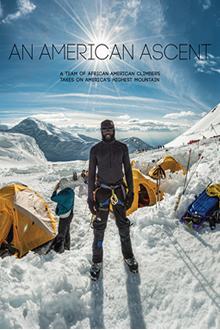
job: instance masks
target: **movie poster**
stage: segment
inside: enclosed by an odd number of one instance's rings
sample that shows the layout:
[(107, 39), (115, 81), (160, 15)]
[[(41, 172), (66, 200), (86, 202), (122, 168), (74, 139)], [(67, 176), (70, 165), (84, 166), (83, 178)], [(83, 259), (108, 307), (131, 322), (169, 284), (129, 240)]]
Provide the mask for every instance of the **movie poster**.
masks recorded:
[[(181, 135), (203, 119), (198, 135), (203, 138), (203, 129), (211, 128), (210, 137), (220, 134), (220, 104), (220, 55), (220, 0), (0, 0), (0, 229), (0, 329), (220, 329), (220, 277), (219, 236), (220, 230), (219, 209), (219, 176), (220, 154), (219, 139), (187, 145)], [(128, 150), (132, 167), (131, 171), (125, 147), (118, 143), (113, 146), (113, 131), (106, 140), (107, 150), (103, 158), (94, 154), (90, 159), (98, 159), (97, 188), (92, 197), (95, 161), (89, 166), (89, 153), (93, 145), (101, 139), (100, 124), (105, 119), (113, 120), (116, 128), (115, 137), (130, 147), (133, 142), (134, 151)], [(52, 239), (58, 234), (62, 240), (64, 233), (65, 228), (65, 243), (58, 247)], [(128, 186), (127, 195), (123, 194), (122, 169)], [(170, 148), (168, 143), (180, 136), (179, 145)], [(100, 259), (93, 259), (93, 251), (98, 251)], [(206, 121), (206, 115), (212, 111), (212, 116)], [(143, 148), (143, 143), (148, 144), (147, 153)], [(88, 182), (91, 191), (88, 200)], [(61, 190), (60, 199), (55, 197)], [(99, 200), (100, 191), (104, 198)], [(117, 151), (123, 147), (123, 154)]]
[(152, 146), (164, 145), (185, 131), (206, 114), (219, 103), (220, 45), (220, 4), (218, 0), (126, 0), (122, 1), (106, 0), (83, 1), (69, 0), (0, 0), (1, 66), (1, 126), (10, 128), (30, 116), (68, 130), (73, 133), (84, 134), (91, 137), (100, 138), (100, 122), (107, 118), (112, 119), (116, 126), (117, 138), (136, 136)]

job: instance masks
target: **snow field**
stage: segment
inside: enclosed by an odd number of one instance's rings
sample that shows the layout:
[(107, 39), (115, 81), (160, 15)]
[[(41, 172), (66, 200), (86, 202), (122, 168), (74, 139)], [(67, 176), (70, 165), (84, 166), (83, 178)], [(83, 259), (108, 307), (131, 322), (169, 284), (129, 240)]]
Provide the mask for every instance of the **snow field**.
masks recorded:
[[(102, 272), (98, 282), (93, 282), (88, 278), (92, 255), (93, 232), (89, 225), (91, 218), (87, 204), (86, 188), (73, 183), (76, 195), (73, 220), (71, 224), (71, 250), (59, 255), (53, 251), (43, 257), (31, 252), (21, 259), (11, 258), (0, 259), (0, 328), (44, 328), (48, 329), (65, 328), (107, 328), (118, 329), (141, 328), (220, 328), (220, 280), (218, 275), (220, 271), (220, 225), (213, 231), (207, 226), (197, 231), (192, 231), (178, 221), (196, 195), (200, 194), (211, 180), (215, 183), (219, 183), (219, 168), (220, 154), (214, 142), (204, 146), (183, 146), (179, 148), (153, 150), (149, 152), (130, 156), (131, 160), (136, 160), (135, 166), (145, 174), (146, 165), (168, 153), (186, 167), (190, 148), (192, 149), (189, 177), (198, 159), (198, 153), (202, 152), (203, 158), (185, 193), (182, 197), (177, 212), (173, 211), (177, 196), (182, 189), (185, 178), (180, 172), (170, 174), (160, 183), (166, 197), (156, 205), (139, 209), (128, 217), (133, 224), (131, 228), (131, 237), (134, 253), (139, 265), (139, 274), (130, 273), (122, 258), (118, 231), (113, 216), (110, 215), (103, 245), (104, 251), (104, 259)], [(48, 205), (53, 216), (56, 204), (51, 201), (50, 197), (57, 182), (64, 176), (71, 178), (73, 171), (77, 171), (79, 177), (82, 170), (88, 168), (88, 162), (74, 161), (75, 162), (38, 165), (34, 164), (25, 168), (8, 167), (0, 168), (0, 188), (8, 184), (21, 182), (40, 194)]]

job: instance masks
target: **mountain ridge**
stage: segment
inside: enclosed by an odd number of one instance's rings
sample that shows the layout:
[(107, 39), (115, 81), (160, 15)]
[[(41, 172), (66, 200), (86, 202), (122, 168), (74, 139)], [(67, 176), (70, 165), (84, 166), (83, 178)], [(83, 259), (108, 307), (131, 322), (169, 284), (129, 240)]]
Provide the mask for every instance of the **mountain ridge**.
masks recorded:
[[(61, 129), (54, 125), (40, 120), (33, 117), (28, 117), (10, 129), (6, 132), (13, 133), (18, 133), (33, 137), (39, 147), (43, 152), (45, 156), (48, 161), (62, 161), (85, 160), (89, 160), (89, 154), (91, 147), (95, 144), (101, 140), (92, 138), (83, 134), (74, 134), (63, 129)], [(136, 137), (132, 137), (119, 140), (120, 141), (127, 144), (129, 151), (129, 153), (133, 153), (139, 150), (150, 150), (155, 148)]]
[(220, 102), (218, 105), (213, 108), (210, 112), (197, 122), (190, 128), (185, 132), (170, 142), (165, 145), (167, 147), (174, 147), (189, 143), (192, 140), (201, 140), (208, 139), (214, 136), (219, 135), (220, 135)]

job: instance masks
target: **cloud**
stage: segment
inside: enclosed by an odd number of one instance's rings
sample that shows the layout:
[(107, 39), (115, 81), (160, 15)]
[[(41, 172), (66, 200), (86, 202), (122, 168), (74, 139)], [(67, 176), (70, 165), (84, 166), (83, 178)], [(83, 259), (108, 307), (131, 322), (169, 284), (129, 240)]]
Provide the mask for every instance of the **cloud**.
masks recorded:
[(115, 124), (117, 131), (122, 132), (129, 132), (136, 131), (140, 132), (167, 131), (175, 131), (186, 130), (189, 126), (185, 124), (180, 124), (169, 122), (165, 122), (157, 120), (142, 120), (135, 118), (131, 119), (127, 120), (129, 121), (116, 121)]
[(97, 18), (93, 20), (92, 24), (94, 27), (96, 35), (100, 35), (100, 29), (104, 36), (107, 40), (112, 42), (112, 40), (120, 35), (125, 33), (131, 26), (135, 25), (141, 11), (141, 0), (129, 0), (125, 1), (114, 1), (112, 7), (109, 8), (109, 5), (104, 8), (102, 5), (102, 16)]
[(125, 12), (126, 16), (130, 16), (131, 17), (136, 21), (138, 16), (138, 14), (141, 9), (141, 1), (135, 0), (131, 0), (126, 2), (126, 8)]
[(52, 113), (50, 114), (40, 114), (31, 116), (29, 117), (33, 117), (43, 121), (50, 122), (51, 122), (56, 125), (57, 124), (69, 122), (70, 118), (68, 118), (65, 114), (61, 113)]
[(185, 112), (187, 111), (182, 111), (179, 113), (174, 113), (166, 114), (163, 118), (177, 119), (178, 118), (191, 116), (195, 116), (197, 115), (193, 112), (191, 111)]
[(211, 6), (211, 1), (209, 0), (203, 0), (202, 2), (202, 6), (204, 10), (206, 10), (210, 8)]
[(126, 36), (126, 32), (130, 31), (129, 32), (129, 37), (134, 36), (134, 29), (137, 23), (138, 22), (144, 19), (150, 34), (160, 33), (163, 29), (164, 25), (166, 24), (163, 9), (160, 0), (150, 0), (146, 1), (136, 0), (117, 0), (110, 2), (113, 4), (109, 6), (109, 2), (106, 1), (106, 7), (103, 0), (102, 5), (100, 11), (102, 14), (92, 20), (92, 26), (94, 29), (94, 34), (96, 34), (104, 40), (109, 42), (114, 43), (113, 39), (118, 41), (120, 36)]
[(31, 1), (27, 0), (17, 0), (17, 4), (18, 8), (17, 12), (16, 12), (12, 14), (7, 15), (2, 21), (2, 23), (4, 23), (8, 24), (15, 20), (16, 20), (19, 18), (21, 18), (32, 12), (36, 7)]
[(119, 116), (118, 119), (121, 119), (124, 120), (122, 119), (126, 120), (130, 119), (130, 116), (129, 115), (125, 115), (123, 116)]
[(0, 17), (4, 16), (3, 15), (3, 8), (1, 2), (0, 3)]
[(157, 99), (141, 97), (137, 96), (132, 96), (134, 95), (128, 96), (116, 96), (105, 94), (94, 94), (74, 93), (67, 93), (69, 94), (63, 93), (65, 94), (53, 94), (45, 95), (45, 97), (50, 98), (59, 98), (76, 97), (86, 99), (95, 99), (95, 100), (99, 99), (112, 100), (116, 100), (132, 102), (138, 102), (150, 103), (160, 104), (164, 105), (164, 103), (168, 103), (166, 104), (170, 105), (171, 101), (166, 101)]
[[(114, 121), (117, 132), (126, 133), (132, 134), (136, 132), (141, 133), (158, 132), (175, 132), (173, 131), (183, 132), (191, 126), (184, 123), (163, 122), (158, 120), (142, 120), (134, 118), (130, 119), (124, 119), (130, 116), (122, 116), (121, 118), (117, 117)], [(76, 133), (95, 133), (100, 131), (100, 127), (95, 120), (93, 124), (90, 121), (86, 122), (86, 120), (82, 121), (79, 118), (77, 121), (69, 120), (68, 125), (65, 125), (65, 123), (56, 123), (53, 119), (53, 123), (58, 126), (66, 129), (69, 131)]]
[(200, 59), (196, 58), (195, 57), (195, 62), (194, 66), (197, 68), (196, 72), (206, 73), (211, 74), (216, 73), (214, 72), (220, 73), (220, 57), (215, 57), (211, 54), (208, 54), (206, 60), (204, 56), (201, 56)]

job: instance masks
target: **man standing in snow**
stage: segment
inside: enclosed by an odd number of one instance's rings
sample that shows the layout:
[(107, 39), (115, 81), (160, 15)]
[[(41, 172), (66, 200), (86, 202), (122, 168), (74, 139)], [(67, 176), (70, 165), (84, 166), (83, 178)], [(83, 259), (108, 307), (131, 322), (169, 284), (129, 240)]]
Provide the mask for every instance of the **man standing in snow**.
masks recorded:
[[(88, 189), (88, 202), (90, 210), (95, 217), (93, 224), (94, 230), (93, 253), (92, 266), (90, 272), (92, 280), (96, 280), (99, 276), (103, 257), (103, 250), (102, 245), (109, 212), (109, 207), (111, 203), (116, 220), (116, 224), (119, 230), (122, 252), (125, 261), (128, 265), (131, 272), (138, 272), (138, 264), (133, 255), (130, 237), (130, 222), (126, 217), (126, 209), (130, 208), (133, 202), (133, 181), (128, 149), (126, 145), (120, 142), (115, 139), (115, 132), (114, 123), (110, 120), (104, 120), (101, 124), (102, 141), (101, 141), (91, 148), (89, 166)], [(128, 193), (126, 194), (123, 177), (122, 164), (124, 167), (125, 175), (128, 189)], [(93, 191), (95, 190), (96, 172), (96, 167), (98, 168), (97, 177), (97, 189), (93, 197)]]

